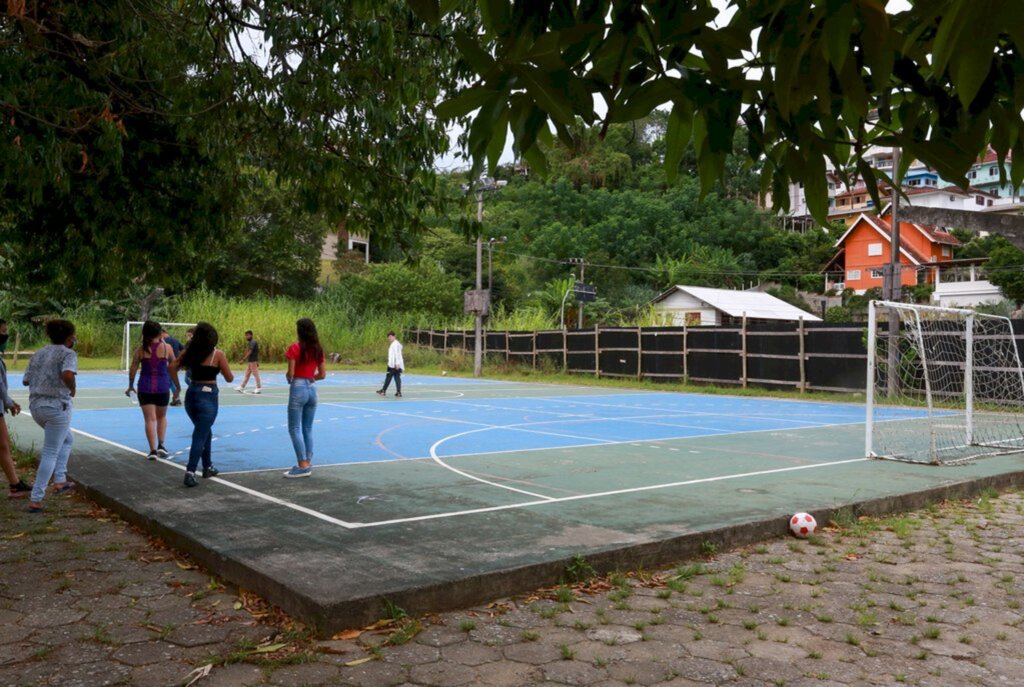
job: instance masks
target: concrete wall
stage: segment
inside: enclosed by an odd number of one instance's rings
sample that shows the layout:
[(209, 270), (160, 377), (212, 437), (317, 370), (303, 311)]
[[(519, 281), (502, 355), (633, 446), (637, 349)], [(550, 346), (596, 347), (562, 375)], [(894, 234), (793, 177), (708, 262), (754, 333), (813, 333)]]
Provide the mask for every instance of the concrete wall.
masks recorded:
[[(721, 324), (721, 313), (704, 302), (680, 291), (676, 291), (654, 306), (656, 312), (663, 315), (666, 319), (665, 324), (669, 326), (682, 326), (686, 324), (693, 325), (692, 318), (700, 316), (700, 326), (713, 326)], [(687, 322), (688, 315), (692, 320)]]

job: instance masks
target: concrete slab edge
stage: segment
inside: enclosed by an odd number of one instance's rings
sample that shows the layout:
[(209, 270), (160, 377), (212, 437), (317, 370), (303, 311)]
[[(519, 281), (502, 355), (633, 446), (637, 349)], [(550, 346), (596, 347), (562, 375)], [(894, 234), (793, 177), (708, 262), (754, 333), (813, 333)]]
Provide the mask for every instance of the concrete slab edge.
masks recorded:
[[(364, 626), (386, 616), (389, 603), (415, 615), (460, 609), (558, 584), (572, 557), (542, 562), (384, 594), (354, 598), (339, 602), (323, 603), (290, 589), (278, 580), (222, 555), (201, 541), (177, 531), (111, 497), (99, 489), (83, 485), (84, 494), (93, 501), (197, 560), (213, 574), (239, 587), (253, 592), (310, 626), (321, 636), (329, 636), (343, 629)], [(724, 551), (787, 535), (786, 521), (778, 516), (711, 530), (698, 531), (661, 541), (641, 543), (605, 550), (580, 552), (598, 573), (662, 567), (703, 556), (709, 551)], [(914, 492), (840, 504), (810, 511), (820, 523), (849, 517), (872, 516), (877, 517), (916, 510), (941, 501), (976, 497), (989, 489), (1004, 491), (1020, 487), (1024, 482), (1024, 471), (953, 482)]]

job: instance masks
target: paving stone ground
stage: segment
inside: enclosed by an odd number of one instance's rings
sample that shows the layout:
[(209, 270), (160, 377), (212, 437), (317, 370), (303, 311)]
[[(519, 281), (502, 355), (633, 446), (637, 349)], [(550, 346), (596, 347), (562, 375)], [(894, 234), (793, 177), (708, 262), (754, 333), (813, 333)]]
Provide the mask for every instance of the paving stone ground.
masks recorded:
[(632, 571), (458, 612), (416, 619), (396, 617), (381, 627), (319, 639), (248, 593), (225, 586), (194, 564), (77, 495), (50, 499), (45, 516), (27, 514), (24, 501), (0, 502), (0, 686), (47, 685), (66, 687), (195, 685), (205, 687), (349, 685), (460, 686), (583, 685), (836, 687), (842, 685), (1024, 685), (1024, 556), (1024, 497), (1020, 493), (992, 494), (973, 502), (948, 503), (886, 519), (841, 522), (811, 540), (778, 539), (656, 571)]

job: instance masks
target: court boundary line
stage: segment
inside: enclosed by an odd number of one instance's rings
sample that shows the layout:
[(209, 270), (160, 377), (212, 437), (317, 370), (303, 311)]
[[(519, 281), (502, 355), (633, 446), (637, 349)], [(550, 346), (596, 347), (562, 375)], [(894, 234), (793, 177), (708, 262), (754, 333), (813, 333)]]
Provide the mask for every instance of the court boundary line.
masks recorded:
[[(254, 497), (347, 529), (360, 529), (431, 520), (530, 507), (534, 506), (591, 499), (720, 481), (841, 465), (868, 461), (873, 459), (864, 457), (859, 458), (741, 473), (650, 485), (561, 497), (543, 497), (538, 500), (478, 508), (370, 522), (348, 522), (323, 513), (217, 477), (210, 480)], [(72, 427), (73, 432), (138, 456), (145, 456), (144, 452)], [(156, 461), (184, 471), (185, 467), (164, 459)], [(487, 431), (492, 427), (480, 427), (475, 431)], [(758, 432), (781, 430), (754, 430)], [(620, 443), (646, 443), (642, 441)]]
[(356, 524), (356, 528), (366, 528), (415, 522), (506, 510), (604, 497), (706, 483), (766, 475), (869, 461), (874, 459), (864, 457), (824, 463), (820, 463), (767, 470), (742, 473), (651, 485), (562, 497), (550, 497), (545, 500), (540, 500), (480, 508), (426, 515)]
[[(259, 499), (294, 510), (346, 529), (355, 529), (360, 523), (351, 523), (285, 500), (242, 485), (233, 483), (218, 477), (212, 477), (207, 479)], [(72, 427), (71, 431), (94, 440), (107, 444), (141, 457), (149, 455), (141, 451), (76, 428)], [(165, 459), (157, 459), (157, 463), (171, 466), (184, 472), (187, 467)]]

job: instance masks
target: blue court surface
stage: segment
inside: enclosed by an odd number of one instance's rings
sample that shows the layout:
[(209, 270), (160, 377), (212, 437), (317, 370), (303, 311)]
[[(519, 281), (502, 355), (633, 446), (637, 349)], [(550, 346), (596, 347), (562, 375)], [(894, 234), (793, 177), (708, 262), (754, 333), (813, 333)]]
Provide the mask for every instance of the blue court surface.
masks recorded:
[[(595, 394), (584, 397), (555, 395), (505, 398), (458, 397), (417, 400), (413, 384), (407, 385), (404, 398), (382, 402), (369, 390), (364, 400), (320, 400), (314, 427), (316, 467), (399, 460), (413, 460), (665, 440), (862, 424), (864, 417), (863, 406), (673, 394)], [(215, 426), (216, 465), (226, 474), (287, 468), (296, 462), (287, 428), (286, 396), (269, 394), (269, 387), (259, 399), (223, 388), (224, 399)], [(77, 410), (74, 422), (76, 429), (111, 443), (138, 449), (146, 448), (138, 407)], [(192, 428), (182, 408), (170, 409), (167, 443), (172, 462), (186, 462)], [(921, 416), (920, 411), (892, 410), (881, 412), (879, 420)]]

